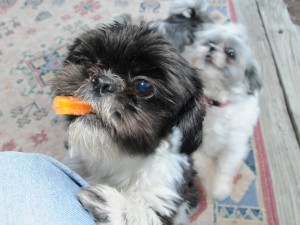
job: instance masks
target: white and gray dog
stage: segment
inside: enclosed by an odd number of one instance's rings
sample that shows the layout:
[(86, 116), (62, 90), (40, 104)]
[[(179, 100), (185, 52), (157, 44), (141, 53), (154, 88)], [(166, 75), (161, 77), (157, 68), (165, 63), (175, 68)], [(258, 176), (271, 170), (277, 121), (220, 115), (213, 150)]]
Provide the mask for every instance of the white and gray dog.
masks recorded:
[[(206, 107), (206, 115), (203, 126), (203, 140), (199, 149), (194, 153), (197, 160), (198, 172), (207, 191), (216, 199), (221, 200), (227, 197), (231, 194), (233, 179), (245, 158), (248, 154), (248, 142), (258, 118), (259, 114), (259, 95), (262, 84), (260, 76), (260, 70), (258, 65), (249, 46), (246, 29), (240, 24), (228, 23), (223, 25), (211, 24), (206, 25), (204, 29), (196, 34), (197, 39), (192, 47), (187, 48), (185, 54), (193, 55), (192, 64), (201, 70), (200, 76), (203, 83)], [(209, 164), (214, 165), (215, 169), (213, 176), (210, 174), (212, 169)]]
[(86, 32), (77, 38), (69, 49), (69, 53), (62, 69), (53, 82), (57, 95), (74, 96), (82, 99), (92, 105), (93, 113), (89, 115), (70, 117), (69, 134), (69, 149), (72, 159), (68, 164), (89, 181), (91, 186), (81, 191), (78, 196), (81, 203), (99, 224), (124, 225), (160, 225), (189, 224), (189, 216), (198, 203), (198, 191), (194, 183), (195, 172), (190, 154), (197, 149), (202, 139), (203, 106), (200, 100), (202, 96), (202, 84), (196, 70), (190, 66), (180, 53), (184, 46), (193, 43), (195, 30), (199, 30), (206, 16), (201, 0), (176, 1), (170, 15), (166, 20), (147, 23), (143, 22), (136, 24), (129, 21), (122, 23), (116, 23)]

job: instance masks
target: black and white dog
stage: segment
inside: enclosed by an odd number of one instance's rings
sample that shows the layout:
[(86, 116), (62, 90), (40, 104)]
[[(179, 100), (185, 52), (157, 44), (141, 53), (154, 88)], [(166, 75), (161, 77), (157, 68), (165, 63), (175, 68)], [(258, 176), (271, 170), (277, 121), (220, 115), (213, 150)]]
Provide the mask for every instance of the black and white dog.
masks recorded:
[[(198, 203), (198, 191), (194, 184), (195, 174), (190, 154), (198, 148), (202, 138), (203, 107), (201, 102), (202, 92), (202, 85), (196, 70), (189, 65), (180, 54), (184, 46), (193, 42), (194, 32), (200, 28), (205, 14), (202, 1), (176, 1), (171, 14), (166, 20), (147, 23), (143, 22), (135, 24), (131, 22), (117, 23), (86, 32), (77, 38), (69, 49), (69, 54), (60, 73), (53, 82), (57, 95), (74, 96), (82, 99), (92, 105), (93, 113), (88, 115), (72, 117), (69, 128), (69, 145), (72, 162), (68, 164), (89, 181), (91, 187), (81, 191), (78, 196), (82, 204), (91, 214), (97, 222), (114, 225), (148, 225), (189, 224), (189, 216)], [(185, 31), (180, 34), (179, 29)]]

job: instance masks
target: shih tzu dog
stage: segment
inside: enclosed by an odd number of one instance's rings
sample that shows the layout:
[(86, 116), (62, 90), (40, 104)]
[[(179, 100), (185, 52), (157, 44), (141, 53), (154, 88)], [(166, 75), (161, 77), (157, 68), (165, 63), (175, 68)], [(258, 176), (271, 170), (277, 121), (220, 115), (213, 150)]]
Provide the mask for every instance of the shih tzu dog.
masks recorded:
[(158, 225), (189, 224), (189, 216), (198, 203), (198, 190), (194, 184), (195, 173), (191, 155), (198, 147), (202, 139), (203, 106), (201, 101), (202, 97), (202, 84), (197, 72), (181, 55), (178, 49), (186, 44), (186, 37), (193, 37), (196, 27), (195, 20), (200, 21), (197, 9), (186, 7), (183, 14), (179, 12), (170, 16), (177, 18), (176, 23), (192, 23), (191, 27), (181, 39), (178, 35), (174, 41), (168, 30), (161, 31), (158, 24), (141, 22), (137, 24), (130, 22), (116, 23), (86, 32), (77, 38), (69, 49), (69, 53), (62, 69), (53, 82), (57, 95), (77, 97), (91, 104), (94, 112), (89, 115), (70, 117), (69, 134), (69, 151), (71, 155), (68, 165), (88, 180), (91, 186), (81, 191), (78, 196), (81, 203), (94, 218), (98, 224), (125, 225)]
[[(248, 155), (248, 142), (250, 137), (257, 122), (259, 114), (259, 94), (262, 84), (260, 77), (260, 70), (248, 45), (246, 30), (243, 26), (238, 24), (229, 23), (224, 25), (207, 25), (204, 30), (197, 33), (197, 40), (191, 48), (186, 49), (184, 54), (193, 55), (191, 59), (192, 64), (201, 70), (200, 78), (202, 79), (205, 98), (202, 99), (206, 106), (206, 115), (203, 126), (203, 140), (200, 148), (196, 151), (195, 156), (199, 161), (197, 164), (199, 167), (197, 171), (202, 179), (208, 191), (215, 199), (222, 200), (230, 195), (233, 179), (237, 172), (243, 160)], [(215, 164), (215, 171), (214, 176), (205, 178), (209, 162)]]

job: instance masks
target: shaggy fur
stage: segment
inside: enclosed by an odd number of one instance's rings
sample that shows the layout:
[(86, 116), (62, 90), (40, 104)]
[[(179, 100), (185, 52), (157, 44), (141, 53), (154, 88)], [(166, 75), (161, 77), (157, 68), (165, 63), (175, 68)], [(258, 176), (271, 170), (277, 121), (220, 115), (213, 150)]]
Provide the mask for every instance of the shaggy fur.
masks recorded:
[(186, 46), (193, 44), (195, 40), (195, 32), (203, 29), (203, 24), (212, 22), (209, 16), (207, 11), (208, 5), (206, 0), (175, 0), (173, 4), (171, 5), (170, 14), (168, 18), (164, 20), (154, 22), (153, 25), (158, 28), (160, 32), (164, 33), (165, 37), (175, 46), (182, 52)]
[(202, 85), (196, 70), (189, 65), (179, 53), (178, 46), (174, 46), (166, 35), (161, 33), (153, 24), (141, 23), (136, 25), (128, 21), (122, 24), (116, 23), (86, 32), (76, 39), (69, 49), (69, 54), (60, 73), (53, 82), (57, 95), (72, 96), (82, 99), (92, 105), (93, 113), (78, 117), (70, 117), (69, 136), (69, 148), (71, 156), (68, 160), (67, 164), (88, 180), (92, 186), (81, 191), (78, 196), (82, 204), (91, 214), (97, 222), (114, 225), (128, 224), (133, 225), (158, 225), (189, 224), (189, 214), (197, 207), (198, 199), (198, 191), (194, 184), (195, 173), (190, 155), (200, 145), (202, 138), (203, 107), (199, 100), (202, 96)]
[[(199, 166), (198, 171), (208, 192), (215, 198), (221, 200), (230, 195), (233, 179), (243, 160), (248, 155), (248, 148), (247, 144), (255, 126), (259, 115), (259, 92), (261, 88), (260, 71), (247, 42), (247, 37), (245, 28), (237, 24), (228, 23), (224, 25), (209, 25), (201, 32), (197, 34), (197, 40), (193, 47), (187, 50), (186, 54), (191, 54), (196, 56), (192, 59), (193, 64), (203, 72), (200, 74), (204, 87), (204, 93), (208, 104), (206, 108), (206, 115), (204, 123), (203, 137), (203, 141), (199, 149), (194, 155), (198, 159), (202, 157), (202, 161), (198, 163)], [(209, 163), (215, 164), (215, 172), (214, 177), (207, 177), (207, 170)]]

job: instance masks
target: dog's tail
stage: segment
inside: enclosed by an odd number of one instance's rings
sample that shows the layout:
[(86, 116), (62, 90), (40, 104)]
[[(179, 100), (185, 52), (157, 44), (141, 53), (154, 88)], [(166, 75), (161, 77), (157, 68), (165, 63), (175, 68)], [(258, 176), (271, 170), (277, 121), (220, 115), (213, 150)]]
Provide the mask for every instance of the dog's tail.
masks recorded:
[(211, 22), (208, 13), (208, 5), (206, 0), (176, 0), (171, 3), (169, 16), (165, 20), (157, 21), (153, 24), (160, 31), (165, 34), (168, 40), (173, 44), (181, 51), (183, 51), (185, 46), (193, 44), (195, 38), (194, 33), (199, 30), (201, 30), (203, 24)]

